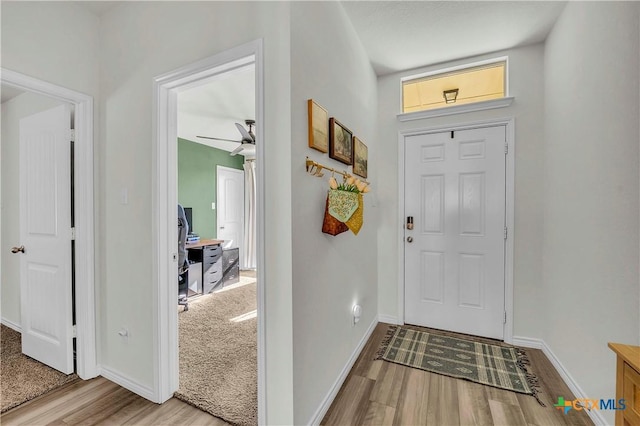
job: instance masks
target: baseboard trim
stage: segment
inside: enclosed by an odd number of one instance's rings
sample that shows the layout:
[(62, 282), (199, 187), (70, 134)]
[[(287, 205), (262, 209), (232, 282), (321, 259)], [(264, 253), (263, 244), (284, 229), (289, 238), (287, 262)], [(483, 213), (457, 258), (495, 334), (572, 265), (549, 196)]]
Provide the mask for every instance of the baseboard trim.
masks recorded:
[[(513, 345), (522, 347), (540, 349), (552, 364), (565, 383), (569, 388), (576, 398), (581, 399), (590, 397), (585, 393), (544, 340), (536, 338), (531, 338), (518, 336), (514, 336), (513, 341)], [(587, 415), (591, 418), (595, 425), (600, 426), (600, 425), (605, 426), (609, 424), (599, 410), (586, 410)]]
[(1, 317), (1, 323), (6, 326), (20, 333), (22, 332), (21, 329), (21, 325), (14, 322), (3, 317), (2, 319)]
[(99, 366), (100, 375), (109, 380), (131, 391), (153, 402), (157, 402), (154, 397), (154, 393), (151, 387), (142, 385), (138, 383), (124, 374), (107, 367)]
[(307, 424), (312, 425), (319, 425), (323, 419), (352, 368), (378, 323), (378, 317), (376, 316), (371, 323), (360, 342), (355, 349), (327, 394), (321, 404)]
[(379, 315), (378, 317), (378, 321), (380, 322), (397, 325), (398, 324), (400, 324), (397, 317), (385, 315)]
[(521, 347), (538, 349), (542, 350), (544, 345), (545, 345), (542, 339), (535, 338), (531, 338), (519, 336), (514, 336), (511, 343), (515, 346), (521, 346)]

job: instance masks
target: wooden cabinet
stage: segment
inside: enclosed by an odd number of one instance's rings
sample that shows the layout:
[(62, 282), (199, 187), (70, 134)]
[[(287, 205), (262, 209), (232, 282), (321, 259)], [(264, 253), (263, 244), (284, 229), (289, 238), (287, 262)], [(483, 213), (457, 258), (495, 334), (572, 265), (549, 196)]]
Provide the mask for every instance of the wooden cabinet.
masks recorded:
[(615, 426), (631, 426), (640, 425), (640, 347), (615, 343), (609, 343), (608, 345), (617, 355), (616, 382), (616, 403), (624, 398), (625, 409), (616, 411), (615, 418)]

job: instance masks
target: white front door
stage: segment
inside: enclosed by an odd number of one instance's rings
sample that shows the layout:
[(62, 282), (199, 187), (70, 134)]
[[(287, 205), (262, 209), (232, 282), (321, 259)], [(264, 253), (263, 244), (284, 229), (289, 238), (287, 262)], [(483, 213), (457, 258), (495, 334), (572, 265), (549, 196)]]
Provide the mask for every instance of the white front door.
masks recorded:
[(505, 155), (506, 133), (504, 125), (468, 130), (409, 136), (405, 137), (405, 223), (408, 216), (413, 218), (413, 229), (405, 229), (405, 323), (494, 338), (503, 339), (504, 310), (505, 196)]
[(221, 166), (217, 166), (217, 238), (222, 240), (229, 241), (227, 247), (239, 247), (242, 254), (244, 217), (244, 171)]
[(20, 239), (25, 252), (21, 253), (20, 272), (22, 347), (23, 353), (66, 374), (73, 373), (72, 285), (71, 230), (71, 138), (71, 113), (69, 105), (65, 104), (20, 120)]

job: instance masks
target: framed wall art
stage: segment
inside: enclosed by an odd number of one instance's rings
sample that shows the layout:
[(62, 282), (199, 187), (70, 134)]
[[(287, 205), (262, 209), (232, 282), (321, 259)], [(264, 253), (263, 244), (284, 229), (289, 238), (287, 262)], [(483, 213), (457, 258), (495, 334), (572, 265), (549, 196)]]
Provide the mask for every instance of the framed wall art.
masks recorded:
[(367, 179), (368, 161), (368, 149), (366, 145), (358, 138), (354, 136), (353, 139), (353, 173), (363, 178)]
[(328, 128), (328, 111), (311, 99), (308, 99), (308, 141), (309, 147), (324, 153), (328, 152), (329, 141)]
[(351, 165), (353, 161), (353, 149), (352, 132), (333, 117), (329, 121), (329, 157), (348, 165)]

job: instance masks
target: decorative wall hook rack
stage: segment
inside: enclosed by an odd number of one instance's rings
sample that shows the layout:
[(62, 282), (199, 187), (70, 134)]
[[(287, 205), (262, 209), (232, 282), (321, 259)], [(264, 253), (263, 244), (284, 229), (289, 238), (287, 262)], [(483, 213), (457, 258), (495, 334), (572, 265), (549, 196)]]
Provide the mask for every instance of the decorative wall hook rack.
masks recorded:
[[(329, 167), (319, 163), (312, 160), (308, 157), (306, 157), (306, 171), (310, 174), (317, 177), (323, 177), (324, 175), (323, 170), (329, 171), (343, 176), (346, 179), (353, 176), (353, 175), (345, 171), (340, 171), (336, 169)], [(357, 178), (361, 181), (370, 186), (370, 183), (360, 178)]]

